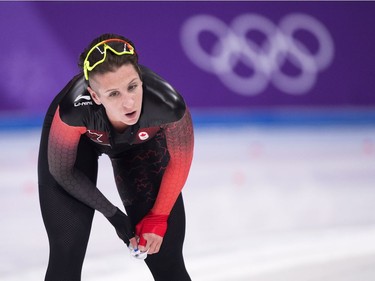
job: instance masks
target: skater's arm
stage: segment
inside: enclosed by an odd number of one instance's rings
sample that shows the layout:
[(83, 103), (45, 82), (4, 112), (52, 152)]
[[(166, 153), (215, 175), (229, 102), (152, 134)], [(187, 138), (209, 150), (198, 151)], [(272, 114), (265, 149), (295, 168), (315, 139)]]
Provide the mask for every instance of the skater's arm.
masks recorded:
[(111, 216), (116, 212), (116, 208), (111, 202), (110, 203), (89, 178), (75, 167), (78, 144), (82, 134), (86, 132), (86, 127), (76, 127), (67, 125), (60, 119), (59, 110), (57, 110), (52, 123), (49, 137), (48, 150), (48, 156), (49, 168), (51, 173), (59, 184), (69, 193), (74, 197), (82, 202), (104, 214), (107, 217)]
[(115, 228), (118, 235), (126, 244), (132, 243), (135, 248), (137, 245), (135, 241), (133, 228), (129, 219), (125, 214), (111, 203), (99, 190), (91, 180), (83, 173), (75, 167), (78, 145), (82, 134), (86, 132), (86, 127), (77, 127), (66, 125), (60, 118), (58, 109), (52, 123), (49, 137), (48, 154), (49, 169), (57, 182), (70, 194), (74, 197), (92, 208), (97, 210), (105, 215), (109, 221)]
[(165, 126), (165, 131), (168, 150), (170, 154), (170, 160), (164, 174), (156, 201), (152, 209), (136, 226), (136, 232), (140, 239), (139, 244), (142, 251), (148, 250), (150, 255), (159, 251), (164, 235), (167, 229), (167, 223), (168, 217), (186, 181), (190, 168), (193, 154), (194, 138), (192, 122), (190, 114), (186, 109), (185, 115), (178, 121)]
[(170, 156), (170, 160), (164, 174), (156, 201), (151, 211), (155, 214), (162, 215), (169, 215), (187, 179), (191, 164), (193, 155), (194, 137), (192, 122), (190, 113), (187, 108), (184, 116), (179, 121), (166, 125), (165, 130), (167, 145)]

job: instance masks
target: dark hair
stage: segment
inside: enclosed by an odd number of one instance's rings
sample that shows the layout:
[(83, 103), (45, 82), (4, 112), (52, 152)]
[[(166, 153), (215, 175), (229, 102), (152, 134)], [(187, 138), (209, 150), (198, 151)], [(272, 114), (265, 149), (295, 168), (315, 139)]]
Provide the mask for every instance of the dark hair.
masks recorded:
[(101, 35), (93, 40), (85, 50), (80, 54), (79, 58), (78, 65), (82, 72), (83, 72), (84, 61), (88, 53), (92, 47), (101, 42), (105, 40), (114, 38), (121, 39), (127, 42), (132, 45), (135, 51), (133, 55), (122, 55), (120, 56), (115, 54), (110, 51), (107, 52), (106, 60), (102, 63), (97, 66), (91, 71), (88, 73), (90, 74), (111, 72), (125, 64), (132, 64), (137, 72), (141, 79), (141, 74), (140, 69), (138, 63), (138, 57), (135, 46), (132, 41), (120, 35), (107, 33)]

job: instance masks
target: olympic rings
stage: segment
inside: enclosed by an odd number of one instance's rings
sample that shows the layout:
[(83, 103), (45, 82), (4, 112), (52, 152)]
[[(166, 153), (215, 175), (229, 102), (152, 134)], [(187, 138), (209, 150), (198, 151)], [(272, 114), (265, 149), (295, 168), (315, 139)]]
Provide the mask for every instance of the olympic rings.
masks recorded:
[[(277, 88), (285, 93), (297, 95), (307, 93), (316, 83), (318, 73), (326, 68), (331, 64), (334, 54), (334, 45), (332, 37), (326, 27), (316, 19), (306, 14), (290, 14), (283, 18), (277, 26), (268, 19), (260, 15), (250, 13), (237, 16), (228, 27), (221, 19), (205, 14), (197, 15), (190, 18), (184, 23), (181, 29), (181, 43), (188, 58), (197, 66), (207, 72), (216, 74), (223, 84), (236, 93), (244, 95), (256, 95), (262, 92), (270, 82)], [(317, 40), (319, 49), (314, 53), (299, 39), (294, 35), (301, 30), (305, 30)], [(216, 40), (209, 53), (205, 50), (200, 41), (203, 33), (212, 34)], [(260, 45), (253, 41), (246, 35), (251, 32), (258, 32), (267, 39)], [(291, 75), (284, 72), (282, 67), (287, 61), (300, 71), (297, 75)], [(251, 75), (239, 75), (234, 68), (241, 63), (251, 71)]]

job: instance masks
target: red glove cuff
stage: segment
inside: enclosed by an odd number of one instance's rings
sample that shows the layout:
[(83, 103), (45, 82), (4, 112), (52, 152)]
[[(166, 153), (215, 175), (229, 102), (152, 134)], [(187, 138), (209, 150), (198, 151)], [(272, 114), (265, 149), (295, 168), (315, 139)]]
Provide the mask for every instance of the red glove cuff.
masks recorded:
[(145, 246), (146, 242), (143, 237), (143, 234), (147, 233), (151, 233), (164, 237), (165, 234), (167, 229), (167, 225), (168, 215), (156, 215), (151, 212), (145, 216), (136, 226), (136, 233), (140, 238), (139, 245), (144, 246)]

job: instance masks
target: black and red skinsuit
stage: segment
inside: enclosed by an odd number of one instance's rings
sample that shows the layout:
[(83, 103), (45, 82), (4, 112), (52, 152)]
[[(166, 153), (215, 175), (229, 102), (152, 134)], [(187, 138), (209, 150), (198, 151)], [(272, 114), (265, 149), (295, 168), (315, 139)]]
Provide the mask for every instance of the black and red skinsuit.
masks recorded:
[(87, 86), (82, 74), (75, 76), (55, 98), (49, 108), (44, 121), (40, 146), (38, 166), (39, 193), (42, 215), (49, 239), (50, 251), (48, 267), (45, 280), (60, 281), (81, 281), (81, 273), (95, 209), (108, 218), (114, 215), (118, 209), (97, 189), (98, 157), (104, 153), (110, 157), (119, 194), (129, 217), (133, 228), (149, 213), (168, 215), (168, 227), (159, 253), (147, 257), (146, 262), (155, 280), (176, 281), (191, 280), (184, 266), (182, 250), (185, 233), (185, 214), (181, 191), (187, 178), (192, 160), (194, 139), (191, 117), (183, 99), (167, 82), (150, 70), (141, 66), (143, 89), (142, 111), (138, 122), (121, 133), (116, 132), (111, 126), (103, 107), (95, 104), (87, 91)]

